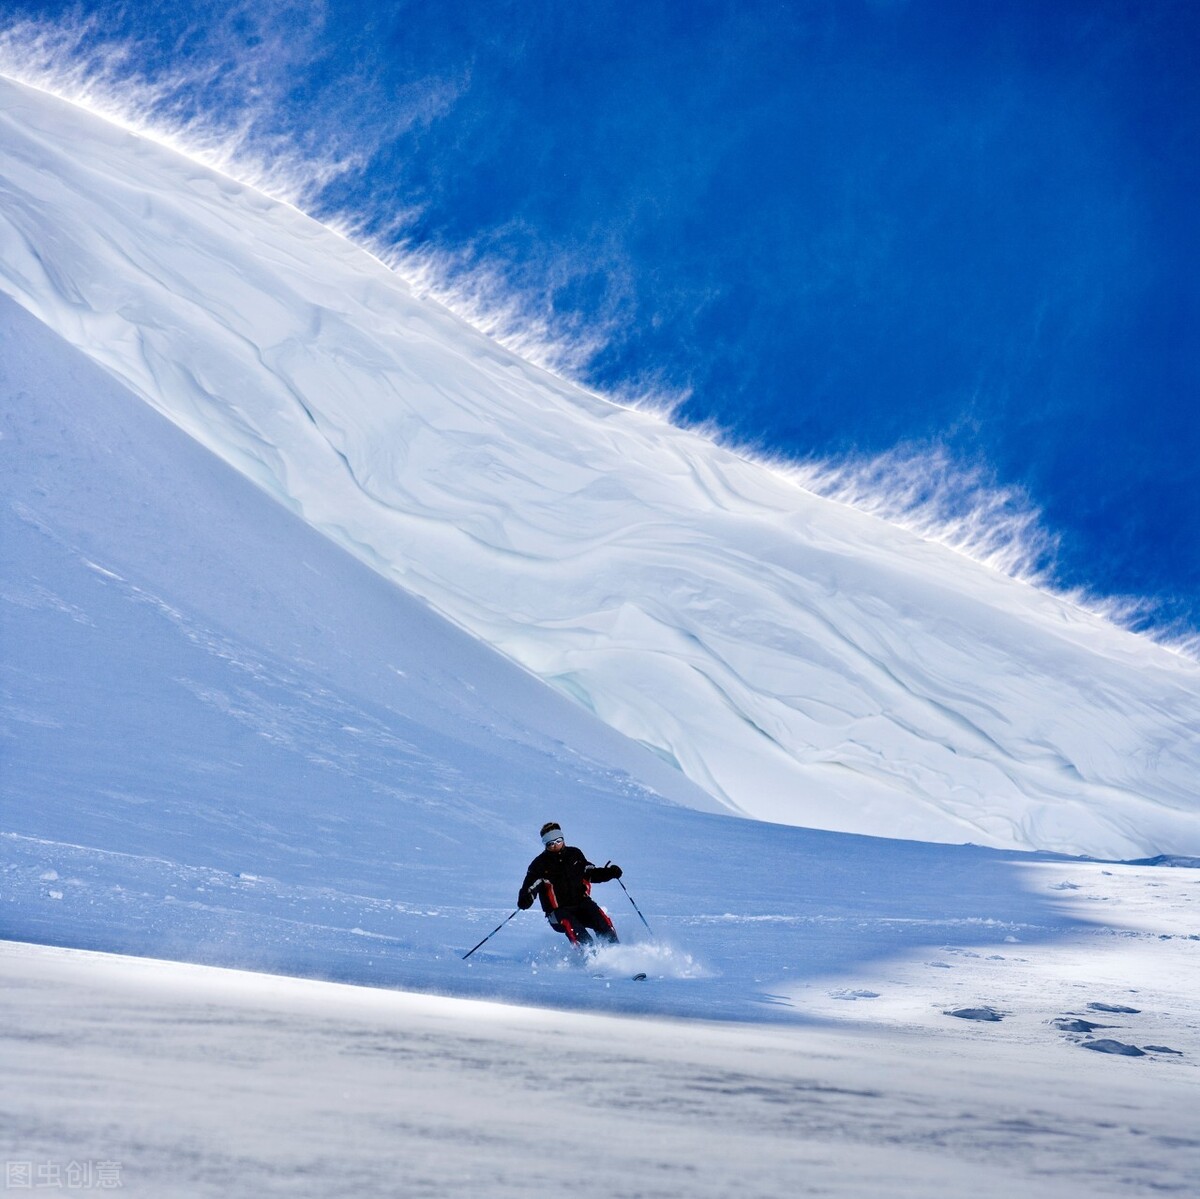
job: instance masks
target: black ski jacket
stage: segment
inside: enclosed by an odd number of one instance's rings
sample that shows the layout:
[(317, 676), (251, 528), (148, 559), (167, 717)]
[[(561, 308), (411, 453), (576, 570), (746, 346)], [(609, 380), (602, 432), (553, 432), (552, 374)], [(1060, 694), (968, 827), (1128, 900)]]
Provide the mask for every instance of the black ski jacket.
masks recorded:
[(588, 861), (580, 849), (565, 845), (560, 851), (545, 850), (531, 862), (518, 894), (518, 907), (531, 907), (531, 891), (537, 884), (537, 892), (544, 912), (550, 913), (560, 908), (572, 908), (589, 896), (592, 882), (606, 882), (618, 875), (614, 868), (596, 866)]

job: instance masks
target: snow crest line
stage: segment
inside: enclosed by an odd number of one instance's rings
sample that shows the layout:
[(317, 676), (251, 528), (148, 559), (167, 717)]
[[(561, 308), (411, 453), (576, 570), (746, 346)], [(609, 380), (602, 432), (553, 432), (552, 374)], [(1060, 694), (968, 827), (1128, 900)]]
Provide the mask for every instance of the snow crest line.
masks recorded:
[(1054, 598), (864, 514), (807, 493), (783, 476), (647, 414), (614, 406), (522, 360), (413, 292), (381, 263), (296, 211), (63, 102), (8, 81), (0, 82), (0, 288), (220, 456), (356, 556), (679, 769), (732, 810), (761, 819), (879, 835), (1124, 856), (1200, 850), (1195, 778), (1200, 776), (1200, 749), (1186, 731), (1200, 727), (1200, 668)]

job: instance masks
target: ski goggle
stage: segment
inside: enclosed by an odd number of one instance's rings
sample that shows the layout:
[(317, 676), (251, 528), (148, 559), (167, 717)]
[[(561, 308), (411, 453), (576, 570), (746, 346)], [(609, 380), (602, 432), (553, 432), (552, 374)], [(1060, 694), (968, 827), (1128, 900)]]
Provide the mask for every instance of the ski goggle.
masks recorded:
[(564, 839), (562, 836), (558, 836), (544, 843), (548, 849), (549, 848), (558, 845), (564, 844)]

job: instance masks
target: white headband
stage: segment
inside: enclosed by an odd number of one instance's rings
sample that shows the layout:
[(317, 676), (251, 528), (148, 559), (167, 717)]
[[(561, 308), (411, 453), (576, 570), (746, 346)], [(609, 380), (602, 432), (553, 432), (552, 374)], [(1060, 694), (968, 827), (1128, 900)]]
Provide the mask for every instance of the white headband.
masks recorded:
[(555, 841), (564, 839), (563, 834), (560, 828), (556, 827), (546, 831), (542, 836), (542, 842), (546, 847)]

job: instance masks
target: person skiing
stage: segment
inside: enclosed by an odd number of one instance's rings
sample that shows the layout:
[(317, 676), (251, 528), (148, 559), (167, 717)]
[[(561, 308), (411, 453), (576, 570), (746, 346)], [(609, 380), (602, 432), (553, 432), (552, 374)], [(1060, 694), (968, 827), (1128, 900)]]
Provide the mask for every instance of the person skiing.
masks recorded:
[(564, 934), (574, 946), (585, 946), (593, 944), (592, 932), (606, 942), (614, 944), (618, 942), (616, 931), (609, 917), (590, 896), (591, 884), (621, 878), (621, 867), (609, 863), (602, 867), (590, 863), (580, 849), (566, 845), (560, 825), (549, 821), (541, 827), (540, 834), (544, 849), (530, 864), (518, 894), (518, 907), (523, 910), (530, 908), (537, 894), (551, 927)]

